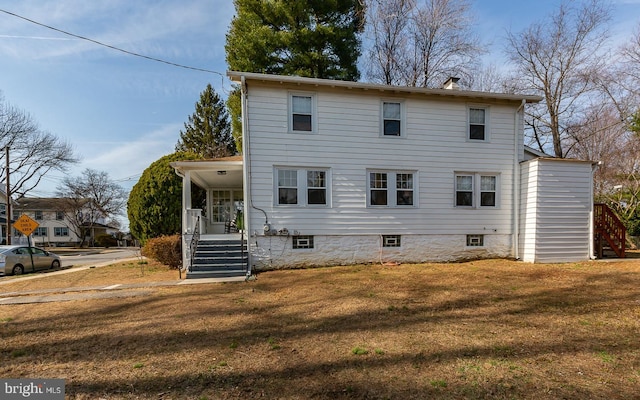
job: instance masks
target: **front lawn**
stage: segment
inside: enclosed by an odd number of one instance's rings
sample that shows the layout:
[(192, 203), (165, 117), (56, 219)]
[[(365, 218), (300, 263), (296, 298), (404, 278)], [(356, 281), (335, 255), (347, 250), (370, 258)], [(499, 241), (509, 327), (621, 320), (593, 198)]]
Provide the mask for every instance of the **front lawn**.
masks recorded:
[[(372, 265), (267, 272), (252, 282), (154, 287), (147, 296), (48, 303), (0, 306), (0, 376), (7, 378), (65, 378), (68, 399), (338, 399), (637, 399), (640, 385), (640, 260), (550, 265), (535, 265), (502, 260), (488, 260), (462, 263), (388, 266)], [(0, 293), (68, 286), (84, 286), (177, 279), (177, 272), (147, 267), (144, 277), (139, 264), (131, 263), (32, 280), (30, 285), (18, 282), (0, 286)]]

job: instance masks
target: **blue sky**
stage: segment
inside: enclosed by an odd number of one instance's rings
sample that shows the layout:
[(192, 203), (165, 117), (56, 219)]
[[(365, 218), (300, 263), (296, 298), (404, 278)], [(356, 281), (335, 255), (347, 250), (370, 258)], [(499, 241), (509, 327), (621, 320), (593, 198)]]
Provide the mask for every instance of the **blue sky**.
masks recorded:
[[(70, 169), (69, 174), (77, 175), (87, 167), (108, 172), (111, 177), (129, 190), (145, 168), (162, 156), (172, 152), (184, 123), (192, 113), (200, 92), (210, 83), (224, 98), (231, 85), (224, 75), (227, 70), (224, 51), (225, 35), (234, 12), (232, 0), (99, 0), (0, 0), (0, 9), (67, 31), (134, 52), (180, 64), (219, 72), (223, 75), (180, 68), (132, 56), (65, 35), (0, 12), (0, 89), (6, 101), (30, 113), (43, 129), (72, 142), (82, 162)], [(476, 0), (471, 2), (478, 22), (477, 31), (485, 42), (491, 44), (487, 59), (500, 60), (506, 30), (518, 31), (548, 14), (560, 4), (558, 0)], [(640, 0), (615, 0), (611, 40), (617, 42), (629, 36), (640, 22)], [(61, 173), (53, 173), (30, 196), (51, 196), (62, 177)]]

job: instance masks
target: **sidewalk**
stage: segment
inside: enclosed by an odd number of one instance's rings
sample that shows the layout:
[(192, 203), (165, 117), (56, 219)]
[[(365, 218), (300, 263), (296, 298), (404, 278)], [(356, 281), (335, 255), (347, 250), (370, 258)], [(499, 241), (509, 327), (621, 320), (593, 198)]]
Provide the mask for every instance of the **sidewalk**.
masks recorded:
[(101, 286), (64, 288), (58, 288), (32, 291), (10, 292), (0, 293), (0, 305), (42, 303), (78, 300), (143, 296), (153, 293), (153, 288), (183, 285), (205, 284), (229, 282), (240, 282), (245, 281), (245, 278), (240, 279), (236, 278), (199, 278), (201, 279), (182, 280), (159, 282), (154, 282), (135, 284), (118, 284)]
[[(134, 284), (118, 284), (94, 286), (60, 288), (6, 292), (0, 292), (0, 305), (40, 303), (91, 299), (144, 296), (153, 293), (153, 288), (186, 285), (234, 282), (246, 281), (244, 277), (234, 277), (232, 278), (208, 278), (186, 279), (171, 281), (138, 283)], [(108, 261), (103, 263), (70, 268), (48, 273), (30, 275), (5, 281), (0, 281), (0, 286), (26, 280), (45, 278), (49, 276), (64, 274), (110, 265), (113, 261)], [(137, 259), (137, 258), (119, 260), (124, 262)]]

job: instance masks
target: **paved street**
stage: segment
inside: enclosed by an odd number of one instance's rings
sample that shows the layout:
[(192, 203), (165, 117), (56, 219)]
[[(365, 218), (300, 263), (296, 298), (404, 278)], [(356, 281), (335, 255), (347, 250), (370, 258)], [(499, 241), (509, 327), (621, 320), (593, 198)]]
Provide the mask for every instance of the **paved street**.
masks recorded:
[[(61, 257), (62, 268), (57, 271), (40, 273), (28, 274), (19, 279), (34, 279), (50, 274), (55, 274), (72, 272), (84, 268), (88, 268), (94, 266), (104, 266), (122, 260), (140, 258), (139, 248), (115, 248), (113, 249), (87, 249), (70, 251), (65, 249), (58, 252), (54, 249), (49, 250), (57, 254)], [(0, 284), (7, 281), (0, 273)]]

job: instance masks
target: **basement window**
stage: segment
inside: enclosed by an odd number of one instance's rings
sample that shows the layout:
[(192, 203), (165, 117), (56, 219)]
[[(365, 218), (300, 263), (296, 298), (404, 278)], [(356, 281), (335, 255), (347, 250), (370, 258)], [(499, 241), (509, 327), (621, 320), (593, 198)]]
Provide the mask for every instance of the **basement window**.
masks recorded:
[(383, 242), (383, 247), (401, 247), (401, 236), (399, 235), (384, 235), (382, 236)]
[(469, 247), (483, 247), (484, 245), (484, 235), (467, 235), (466, 238), (466, 246)]
[(314, 237), (309, 235), (303, 235), (301, 236), (293, 236), (292, 245), (294, 250), (295, 249), (313, 249), (314, 247)]

